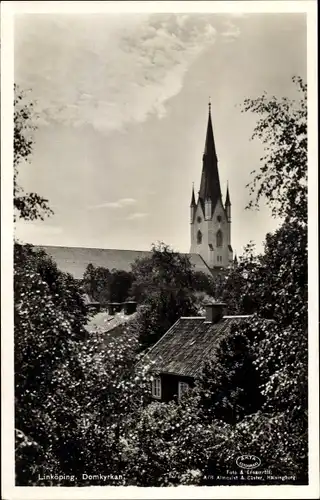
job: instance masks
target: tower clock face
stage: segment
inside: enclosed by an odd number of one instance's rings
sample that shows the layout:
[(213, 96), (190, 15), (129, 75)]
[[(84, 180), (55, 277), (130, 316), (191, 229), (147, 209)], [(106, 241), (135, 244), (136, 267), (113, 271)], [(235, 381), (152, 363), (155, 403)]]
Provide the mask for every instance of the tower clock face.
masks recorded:
[(201, 223), (202, 220), (200, 216), (197, 217), (197, 222), (200, 223)]

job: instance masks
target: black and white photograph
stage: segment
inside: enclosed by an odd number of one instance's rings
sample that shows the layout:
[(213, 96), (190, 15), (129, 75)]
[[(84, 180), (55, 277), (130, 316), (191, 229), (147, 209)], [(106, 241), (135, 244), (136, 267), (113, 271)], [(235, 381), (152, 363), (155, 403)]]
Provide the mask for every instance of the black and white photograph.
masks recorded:
[[(311, 438), (316, 417), (312, 410), (319, 396), (311, 397), (311, 372), (316, 368), (318, 322), (310, 318), (317, 310), (317, 298), (310, 288), (319, 271), (315, 261), (310, 272), (310, 231), (315, 238), (318, 228), (310, 218), (310, 206), (316, 207), (317, 156), (310, 162), (310, 150), (316, 142), (317, 122), (310, 123), (310, 88), (316, 89), (316, 74), (310, 70), (310, 51), (317, 49), (309, 30), (316, 18), (315, 2), (91, 2), (30, 2), (3, 2), (3, 14), (10, 14), (11, 24), (3, 19), (2, 50), (6, 51), (5, 34), (12, 29), (12, 66), (2, 53), (2, 74), (13, 72), (4, 103), (12, 102), (11, 121), (4, 132), (12, 146), (12, 157), (1, 161), (4, 180), (12, 178), (1, 211), (13, 227), (7, 252), (2, 252), (3, 275), (12, 279), (1, 295), (12, 296), (12, 304), (2, 308), (5, 318), (12, 318), (11, 329), (1, 327), (5, 346), (7, 391), (12, 390), (11, 403), (6, 400), (8, 426), (4, 443), (12, 448), (12, 496), (4, 494), (4, 499), (43, 498), (96, 498), (130, 498), (130, 488), (135, 487), (135, 498), (149, 498), (147, 494), (162, 498), (233, 498), (247, 486), (250, 498), (263, 498), (259, 492), (271, 490), (275, 498), (317, 498), (319, 493), (309, 488), (317, 483), (318, 437)], [(284, 486), (301, 492), (286, 497)]]

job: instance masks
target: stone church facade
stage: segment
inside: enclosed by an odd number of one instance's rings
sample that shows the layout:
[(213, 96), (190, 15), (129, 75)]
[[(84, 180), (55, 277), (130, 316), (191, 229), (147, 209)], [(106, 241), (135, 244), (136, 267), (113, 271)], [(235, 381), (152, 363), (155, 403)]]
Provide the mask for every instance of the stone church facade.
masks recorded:
[(226, 268), (233, 264), (233, 252), (231, 244), (231, 204), (228, 186), (224, 203), (223, 203), (219, 176), (218, 163), (213, 132), (211, 113), (211, 106), (209, 103), (209, 109), (207, 129), (202, 165), (202, 170), (200, 188), (196, 199), (193, 186), (190, 208), (191, 246), (190, 253), (199, 254), (203, 259), (211, 270), (222, 268)]

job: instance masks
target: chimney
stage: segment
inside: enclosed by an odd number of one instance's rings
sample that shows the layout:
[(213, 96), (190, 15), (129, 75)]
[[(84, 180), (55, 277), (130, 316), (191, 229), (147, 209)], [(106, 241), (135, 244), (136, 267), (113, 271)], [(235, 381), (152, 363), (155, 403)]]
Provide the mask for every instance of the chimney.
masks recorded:
[(130, 315), (136, 312), (137, 306), (137, 302), (133, 301), (127, 301), (125, 302), (124, 303), (124, 314), (126, 315)]
[(113, 303), (109, 303), (107, 304), (108, 310), (109, 315), (113, 315), (112, 316), (115, 314), (114, 309)]
[(122, 310), (122, 303), (114, 302), (113, 304), (115, 312), (116, 313), (120, 313)]
[(207, 303), (205, 304), (206, 312), (206, 317), (205, 322), (207, 323), (211, 323), (213, 324), (219, 322), (222, 318), (224, 314), (224, 309), (226, 306), (226, 304), (221, 302), (215, 302), (211, 303)]

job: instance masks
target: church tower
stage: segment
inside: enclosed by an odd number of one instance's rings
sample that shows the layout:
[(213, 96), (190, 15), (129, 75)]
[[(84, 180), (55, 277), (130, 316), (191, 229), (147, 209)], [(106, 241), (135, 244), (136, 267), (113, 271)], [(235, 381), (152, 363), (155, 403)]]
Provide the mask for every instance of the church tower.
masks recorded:
[(193, 187), (190, 207), (191, 225), (191, 246), (190, 253), (199, 253), (207, 264), (209, 268), (225, 268), (233, 264), (233, 252), (231, 244), (231, 206), (229, 190), (229, 185), (227, 189), (225, 203), (223, 204), (219, 177), (218, 164), (213, 133), (211, 114), (211, 105), (209, 102), (209, 109), (207, 129), (202, 165), (202, 170), (200, 186), (197, 201), (196, 200)]

